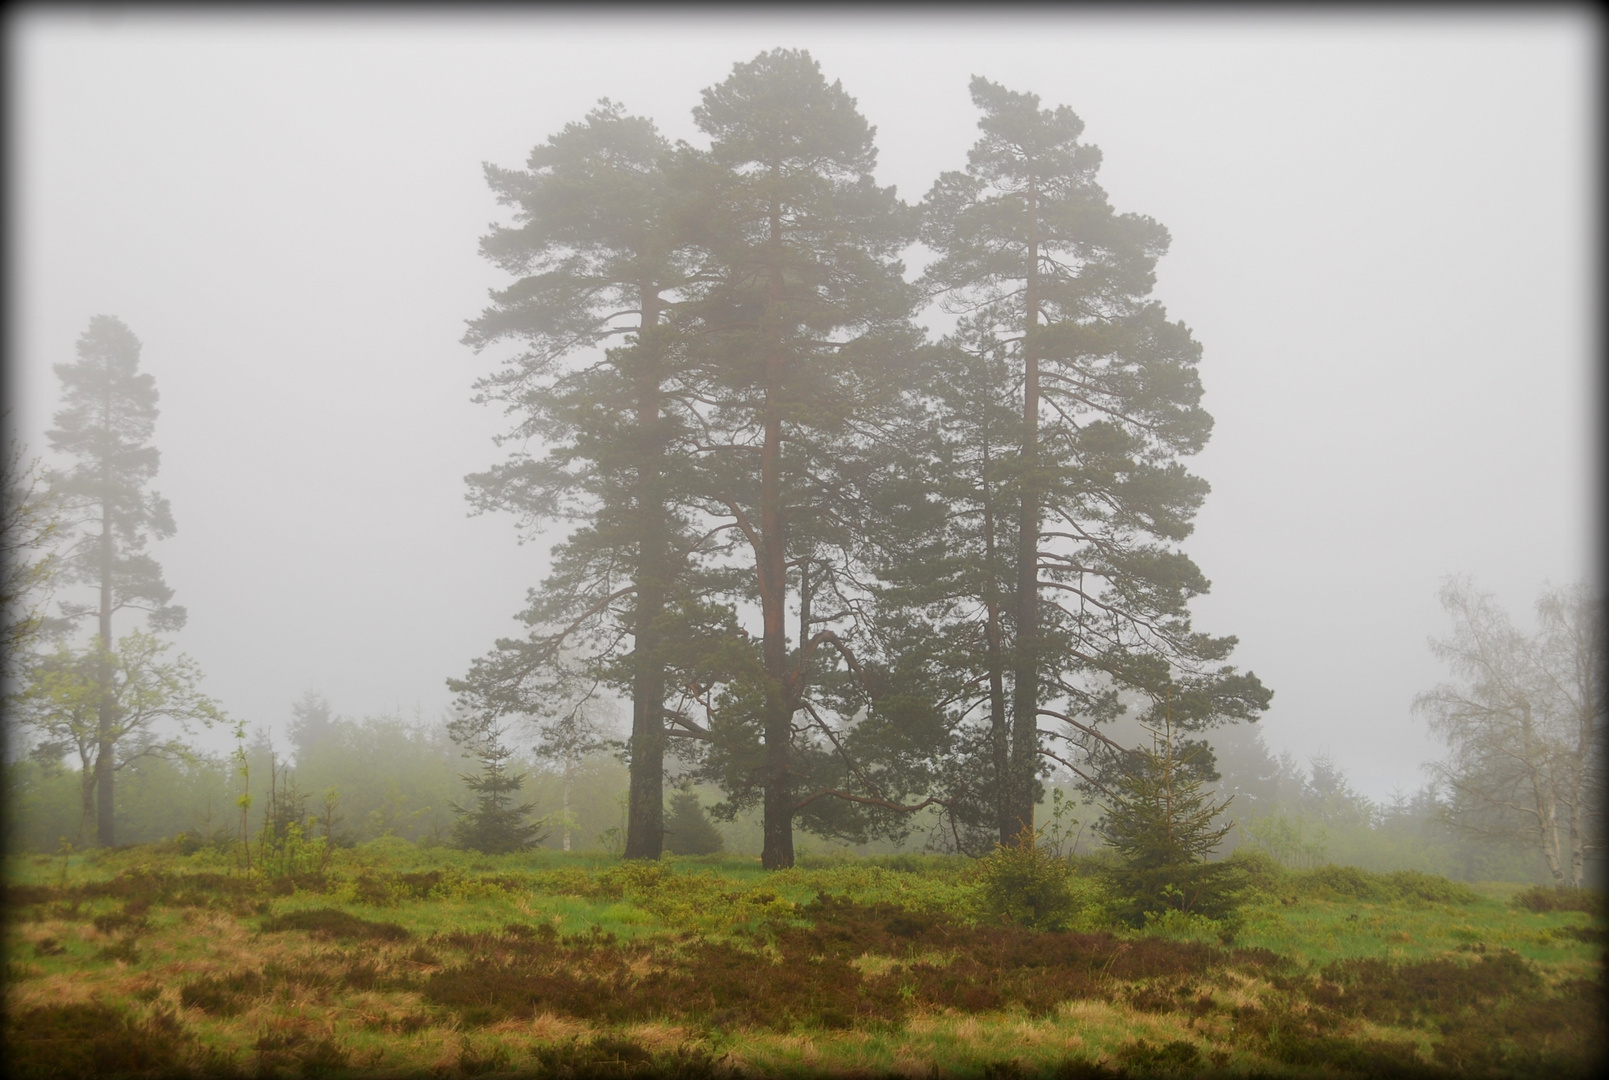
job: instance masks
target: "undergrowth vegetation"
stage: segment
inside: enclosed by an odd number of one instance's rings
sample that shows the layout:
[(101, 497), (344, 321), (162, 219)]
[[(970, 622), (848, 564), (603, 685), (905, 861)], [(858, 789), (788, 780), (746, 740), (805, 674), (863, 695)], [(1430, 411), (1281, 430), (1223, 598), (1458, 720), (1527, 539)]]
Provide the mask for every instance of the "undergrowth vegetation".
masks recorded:
[(1249, 853), (1230, 860), (1243, 883), (1234, 920), (1168, 910), (1130, 927), (1098, 861), (1011, 849), (979, 862), (940, 856), (818, 859), (769, 875), (751, 861), (708, 856), (629, 864), (548, 852), (471, 858), (386, 842), (345, 851), (324, 873), (274, 878), (231, 871), (209, 854), (138, 849), (8, 860), (6, 880), (7, 1040), (15, 1076), (468, 1076), (493, 1074), (590, 1076), (819, 1075), (1091, 1076), (1208, 1075), (1586, 1076), (1597, 1065), (1603, 1024), (1603, 915), (1599, 894), (1466, 885), (1411, 871), (1381, 874), (1328, 865), (1294, 873)]

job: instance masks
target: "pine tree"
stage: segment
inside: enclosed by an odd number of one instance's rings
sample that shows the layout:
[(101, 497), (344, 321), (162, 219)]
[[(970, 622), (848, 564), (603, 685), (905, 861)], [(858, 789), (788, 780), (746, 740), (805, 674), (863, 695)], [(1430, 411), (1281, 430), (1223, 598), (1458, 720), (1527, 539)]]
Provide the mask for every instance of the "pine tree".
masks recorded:
[(306, 767), (334, 736), (338, 728), (327, 700), (315, 690), (306, 690), (298, 701), (292, 704), (292, 716), (288, 729), (294, 761), (298, 767)]
[(908, 415), (900, 433), (884, 446), (893, 479), (876, 492), (873, 565), (879, 578), (878, 607), (897, 692), (922, 696), (942, 707), (946, 741), (934, 782), (948, 819), (944, 840), (958, 851), (979, 856), (1016, 843), (1018, 830), (1006, 798), (1011, 768), (1007, 685), (1011, 667), (1010, 619), (1014, 569), (1009, 527), (1020, 417), (1011, 405), (1013, 379), (1009, 345), (991, 333), (987, 318), (962, 317), (956, 332), (926, 351), (907, 389)]
[(494, 226), (482, 241), (482, 254), (516, 278), (470, 326), (464, 341), (478, 349), (513, 339), (524, 349), (476, 384), (479, 402), (503, 402), (516, 422), (505, 438), (546, 443), (549, 455), (540, 461), (519, 450), (491, 469), (468, 478), (474, 507), (514, 513), (527, 536), (537, 537), (553, 517), (571, 516), (585, 523), (553, 551), (553, 570), (521, 617), (532, 630), (525, 639), (503, 640), (462, 679), (448, 681), (470, 706), (502, 715), (563, 715), (573, 687), (605, 680), (629, 689), (633, 704), (626, 858), (656, 858), (661, 854), (666, 675), (662, 648), (670, 596), (686, 568), (686, 526), (678, 509), (680, 455), (671, 452), (684, 437), (686, 404), (678, 394), (676, 335), (669, 317), (694, 270), (666, 163), (671, 147), (650, 122), (606, 100), (580, 123), (572, 123), (530, 152), (526, 171), (486, 166), (486, 178), (501, 203), (516, 208), (515, 226)]
[[(1038, 97), (974, 77), (970, 86), (982, 133), (963, 171), (943, 173), (925, 201), (923, 240), (939, 254), (923, 277), (949, 310), (970, 316), (959, 337), (1003, 349), (1020, 392), (1008, 490), (995, 493), (1014, 510), (1012, 588), (1002, 605), (1010, 614), (1011, 705), (1009, 763), (1000, 799), (1002, 838), (1032, 828), (1041, 757), (1056, 756), (1078, 769), (1077, 752), (1104, 745), (1097, 725), (1115, 712), (1114, 688), (1129, 687), (1159, 694), (1166, 683), (1179, 684), (1175, 718), (1186, 726), (1253, 717), (1268, 705), (1269, 694), (1253, 676), (1221, 666), (1235, 642), (1192, 631), (1187, 604), (1209, 584), (1176, 543), (1187, 537), (1208, 485), (1185, 470), (1179, 459), (1202, 450), (1211, 429), (1196, 368), (1202, 351), (1185, 325), (1170, 321), (1151, 296), (1155, 265), (1170, 241), (1165, 229), (1149, 217), (1115, 212), (1096, 180), (1101, 152), (1080, 139), (1084, 123), (1068, 108), (1040, 109)], [(1052, 755), (1041, 742), (1040, 718), (1059, 720), (1076, 753)]]
[(503, 731), (498, 724), (460, 720), (448, 725), (455, 740), (465, 747), (465, 756), (478, 760), (482, 766), (479, 774), (462, 774), (462, 779), (474, 794), (475, 806), (467, 808), (455, 802), (450, 806), (458, 818), (453, 827), (453, 839), (456, 846), (489, 854), (503, 854), (528, 850), (545, 840), (549, 832), (545, 820), (530, 821), (529, 817), (536, 807), (534, 802), (520, 803), (516, 801), (527, 774), (512, 772), (508, 766), (514, 751), (502, 742)]
[(64, 555), (64, 580), (91, 584), (99, 591), (96, 605), (62, 604), (65, 617), (96, 616), (100, 651), (98, 734), (95, 759), (97, 842), (104, 847), (114, 844), (113, 794), (119, 721), (113, 683), (115, 669), (112, 622), (114, 614), (125, 609), (144, 610), (150, 630), (178, 630), (185, 621), (185, 608), (170, 604), (173, 590), (164, 583), (160, 566), (144, 549), (149, 540), (169, 537), (175, 528), (168, 501), (146, 487), (157, 471), (160, 452), (149, 444), (156, 420), (158, 395), (152, 375), (139, 372), (141, 344), (127, 326), (114, 316), (95, 316), (77, 342), (77, 362), (53, 366), (63, 386), (63, 405), (46, 437), (52, 449), (77, 461), (71, 468), (50, 473), (51, 488), (89, 524), (87, 534)]
[[(754, 673), (734, 686), (722, 780), (730, 800), (761, 800), (764, 824), (763, 866), (772, 870), (792, 866), (794, 818), (803, 811), (817, 817), (816, 828), (832, 828), (829, 797), (832, 753), (814, 754), (804, 733), (827, 727), (811, 695), (820, 689), (830, 655), (856, 667), (848, 642), (833, 629), (814, 630), (835, 615), (850, 616), (840, 601), (852, 587), (841, 554), (854, 549), (864, 513), (856, 497), (855, 451), (870, 439), (880, 405), (891, 399), (897, 376), (894, 360), (913, 348), (917, 334), (907, 322), (915, 299), (897, 255), (912, 237), (912, 218), (892, 189), (875, 185), (873, 131), (840, 84), (828, 84), (808, 52), (778, 49), (736, 66), (727, 80), (705, 91), (694, 119), (711, 140), (701, 185), (710, 192), (701, 239), (709, 284), (701, 286), (687, 316), (697, 320), (699, 355), (714, 402), (703, 469), (705, 506), (746, 548), (743, 559), (762, 622)], [(798, 584), (800, 639), (789, 649), (789, 579)]]

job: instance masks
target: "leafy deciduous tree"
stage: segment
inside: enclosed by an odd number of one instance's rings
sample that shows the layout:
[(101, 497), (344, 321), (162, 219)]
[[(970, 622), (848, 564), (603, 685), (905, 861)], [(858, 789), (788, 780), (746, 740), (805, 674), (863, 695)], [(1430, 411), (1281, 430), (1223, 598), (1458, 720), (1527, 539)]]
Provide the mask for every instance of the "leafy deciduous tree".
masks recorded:
[(1521, 843), (1541, 852), (1556, 885), (1582, 886), (1587, 856), (1601, 848), (1606, 691), (1602, 601), (1583, 585), (1545, 590), (1537, 603), (1539, 630), (1529, 637), (1516, 628), (1489, 593), (1479, 592), (1468, 578), (1451, 578), (1442, 587), (1440, 601), (1454, 622), (1451, 636), (1431, 641), (1432, 649), (1463, 681), (1443, 684), (1417, 698), (1415, 706), (1449, 747), (1449, 755), (1431, 768), (1452, 793), (1452, 822), (1462, 830), (1493, 839)]
[(23, 445), (13, 441), (3, 463), (4, 504), (0, 509), (0, 607), (5, 622), (0, 631), (0, 679), (9, 693), (18, 679), (27, 659), (46, 637), (51, 625), (44, 611), (60, 568), (60, 559), (55, 550), (66, 529), (60, 497), (42, 482), (38, 460), (28, 461)]
[(189, 657), (166, 658), (172, 645), (138, 629), (123, 636), (109, 653), (97, 639), (82, 649), (63, 644), (38, 662), (17, 702), (20, 719), (43, 734), (43, 741), (33, 749), (37, 758), (59, 761), (64, 754), (76, 754), (81, 768), (84, 828), (93, 816), (101, 830), (109, 785), (104, 779), (146, 756), (186, 757), (188, 750), (178, 739), (161, 740), (155, 728), (162, 721), (176, 721), (182, 728), (198, 721), (207, 726), (226, 719), (216, 702), (198, 690), (201, 672)]

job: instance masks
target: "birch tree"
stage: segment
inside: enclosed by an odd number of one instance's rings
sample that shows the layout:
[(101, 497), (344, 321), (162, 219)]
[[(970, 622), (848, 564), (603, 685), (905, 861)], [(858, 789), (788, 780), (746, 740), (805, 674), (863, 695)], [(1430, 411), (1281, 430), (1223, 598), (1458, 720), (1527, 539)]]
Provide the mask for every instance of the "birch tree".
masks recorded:
[(1450, 636), (1431, 640), (1431, 649), (1459, 678), (1418, 696), (1414, 705), (1448, 747), (1447, 756), (1431, 764), (1432, 773), (1451, 794), (1451, 823), (1468, 834), (1529, 847), (1541, 854), (1556, 885), (1583, 886), (1586, 859), (1602, 847), (1605, 695), (1602, 602), (1583, 585), (1546, 589), (1537, 602), (1538, 630), (1529, 636), (1516, 627), (1490, 594), (1477, 589), (1469, 578), (1450, 578), (1439, 594), (1454, 627)]

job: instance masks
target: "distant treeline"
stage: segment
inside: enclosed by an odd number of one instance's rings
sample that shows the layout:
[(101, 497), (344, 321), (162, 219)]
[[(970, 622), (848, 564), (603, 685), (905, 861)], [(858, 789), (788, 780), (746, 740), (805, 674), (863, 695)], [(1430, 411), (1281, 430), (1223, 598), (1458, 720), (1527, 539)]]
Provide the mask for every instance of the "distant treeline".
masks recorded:
[[(441, 724), (388, 716), (350, 719), (304, 704), (297, 709), (288, 746), (276, 747), (260, 734), (247, 745), (245, 776), (237, 759), (200, 753), (186, 758), (147, 757), (127, 763), (117, 805), (117, 835), (126, 845), (170, 841), (228, 846), (242, 835), (240, 796), (249, 785), (253, 798), (247, 821), (254, 837), (261, 830), (273, 779), (306, 797), (311, 811), (331, 788), (339, 794), (337, 841), (356, 845), (388, 834), (424, 846), (451, 844), (454, 806), (473, 802), (462, 776), (475, 770)], [(1378, 871), (1417, 869), (1461, 880), (1548, 881), (1547, 870), (1537, 853), (1459, 835), (1444, 824), (1444, 805), (1427, 787), (1382, 805), (1353, 790), (1342, 771), (1321, 756), (1303, 769), (1291, 755), (1270, 753), (1258, 728), (1242, 725), (1213, 732), (1218, 792), (1235, 797), (1223, 816), (1236, 823), (1219, 854), (1244, 846), (1259, 847), (1286, 865), (1299, 868), (1331, 862)], [(6, 764), (7, 845), (10, 851), (53, 852), (84, 841), (80, 776), (76, 770), (55, 762), (25, 759)], [(572, 849), (618, 852), (623, 841), (628, 769), (614, 753), (596, 751), (572, 766), (568, 802)], [(514, 765), (526, 778), (522, 794), (547, 820), (546, 849), (563, 845), (563, 766), (525, 753)], [(1042, 808), (1039, 817), (1064, 833), (1069, 851), (1092, 852), (1101, 846), (1092, 828), (1102, 810), (1082, 801), (1071, 784), (1058, 784), (1066, 806), (1059, 820)], [(758, 813), (715, 823), (730, 854), (758, 855), (764, 842)], [(850, 848), (821, 842), (800, 852), (851, 850), (864, 855), (923, 850), (942, 823), (936, 815), (902, 844), (883, 841)], [(699, 801), (708, 807), (720, 793), (706, 790)]]

